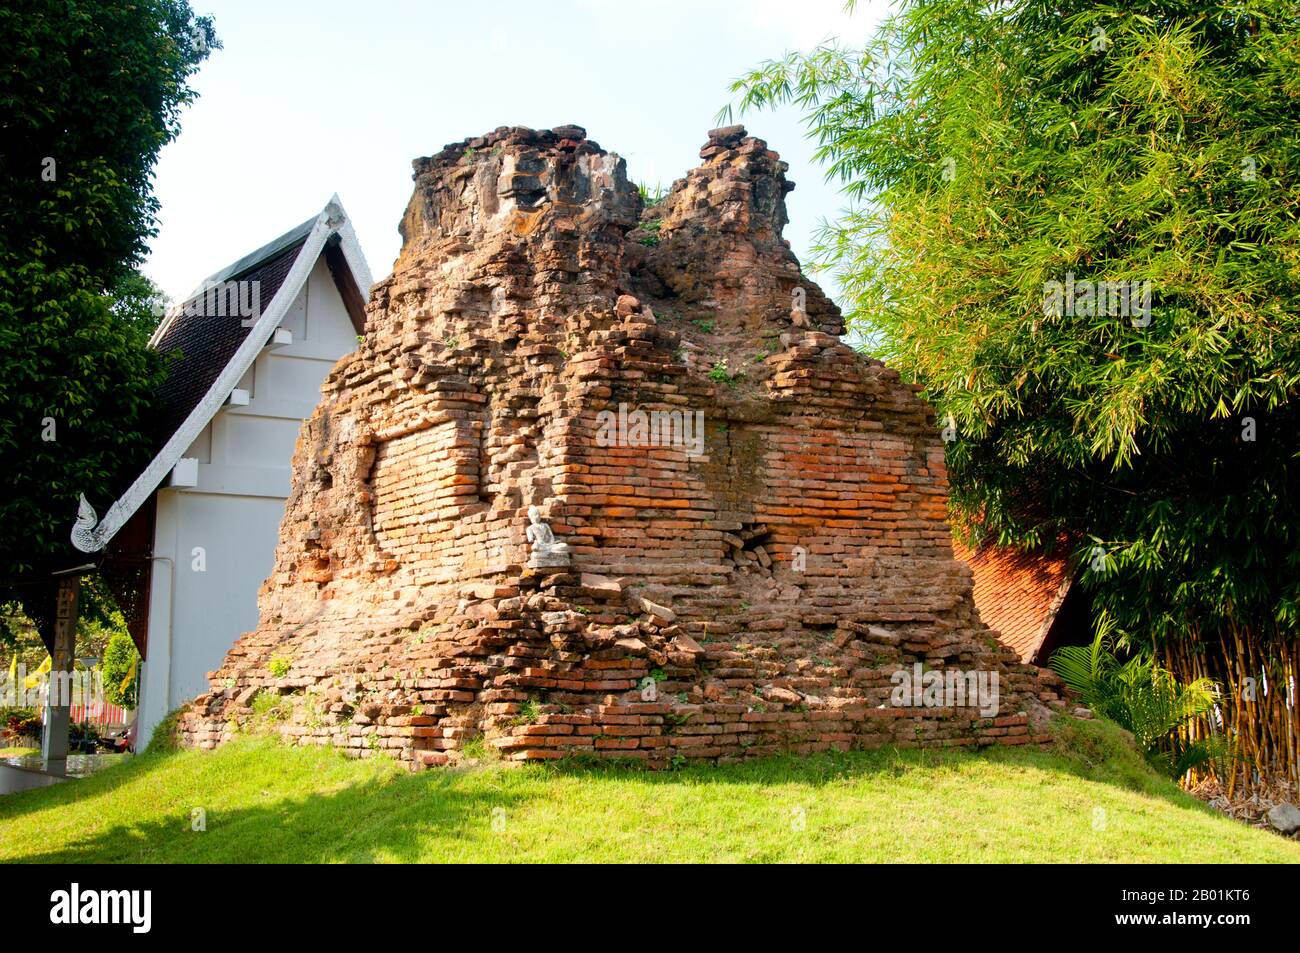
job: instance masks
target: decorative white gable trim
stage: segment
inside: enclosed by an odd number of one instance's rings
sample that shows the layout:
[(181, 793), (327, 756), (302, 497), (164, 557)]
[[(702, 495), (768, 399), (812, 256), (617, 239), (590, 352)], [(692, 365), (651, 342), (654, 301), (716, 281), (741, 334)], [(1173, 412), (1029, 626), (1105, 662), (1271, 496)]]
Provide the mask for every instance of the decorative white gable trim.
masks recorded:
[[(284, 281), (228, 363), (203, 397), (150, 463), (96, 525), (95, 512), (83, 495), (79, 499), (78, 517), (71, 534), (72, 543), (80, 551), (90, 553), (100, 551), (169, 475), (184, 453), (217, 413), (263, 349), (272, 342), (278, 328), (331, 237), (338, 235), (342, 253), (363, 297), (367, 298), (373, 281), (351, 224), (336, 193), (317, 217)], [(181, 306), (176, 306), (151, 338), (151, 346), (159, 341), (166, 327), (175, 320)], [(187, 300), (191, 300), (214, 282), (208, 278)]]

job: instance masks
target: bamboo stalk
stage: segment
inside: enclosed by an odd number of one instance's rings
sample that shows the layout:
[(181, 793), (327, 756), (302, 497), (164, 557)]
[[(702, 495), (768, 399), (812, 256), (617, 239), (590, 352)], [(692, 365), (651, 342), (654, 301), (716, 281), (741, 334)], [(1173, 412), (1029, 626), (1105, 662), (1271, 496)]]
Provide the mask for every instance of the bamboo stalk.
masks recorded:
[[(1196, 719), (1179, 733), (1189, 743), (1223, 734), (1236, 754), (1226, 774), (1215, 764), (1188, 775), (1191, 783), (1216, 776), (1230, 798), (1239, 790), (1248, 792), (1258, 784), (1283, 779), (1300, 787), (1300, 707), (1291, 696), (1291, 684), (1300, 677), (1300, 642), (1273, 628), (1256, 629), (1234, 623), (1225, 627), (1218, 637), (1207, 641), (1193, 629), (1186, 638), (1159, 647), (1164, 666), (1183, 682), (1206, 677), (1220, 686), (1221, 728), (1214, 723), (1212, 715)], [(1253, 679), (1254, 692), (1246, 693), (1247, 679)]]

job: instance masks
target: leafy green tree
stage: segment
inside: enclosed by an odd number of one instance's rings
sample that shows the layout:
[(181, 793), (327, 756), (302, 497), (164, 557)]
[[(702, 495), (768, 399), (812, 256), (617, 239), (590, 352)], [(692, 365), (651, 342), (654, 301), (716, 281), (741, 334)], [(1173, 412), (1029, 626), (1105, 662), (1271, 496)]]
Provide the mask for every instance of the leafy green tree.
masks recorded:
[(1230, 686), (1221, 711), (1259, 767), (1300, 779), (1299, 726), (1284, 687), (1300, 673), (1296, 634), (1300, 621), (1300, 393), (1300, 123), (1300, 4), (1295, 0), (907, 0), (862, 49), (833, 44), (762, 65), (734, 84), (742, 109), (792, 103), (804, 109), (830, 175), (842, 180), (853, 205), (824, 231), (819, 252), (847, 292), (851, 320), (881, 357), (924, 387), (945, 426), (954, 518), (969, 536), (1032, 547), (1068, 537), (1102, 616), (1129, 646), (1153, 650), (1184, 682), (1208, 675)]
[[(82, 576), (74, 652), (77, 657), (103, 658), (109, 641), (115, 636), (128, 634), (127, 623), (105, 579), (97, 573)], [(43, 662), (48, 652), (35, 623), (24, 611), (22, 603), (15, 600), (0, 604), (0, 658), (6, 668), (15, 656), (32, 673)]]
[(34, 672), (45, 658), (48, 652), (37, 631), (35, 625), (24, 613), (21, 604), (15, 600), (0, 605), (0, 667), (7, 671), (16, 658), (18, 664), (24, 665), (28, 672)]
[(188, 80), (216, 43), (210, 19), (194, 16), (185, 0), (17, 0), (0, 8), (0, 45), (7, 61), (0, 75), (0, 179), (6, 192), (0, 206), (0, 459), (4, 459), (6, 490), (0, 501), (0, 601), (29, 598), (32, 588), (13, 588), (14, 581), (75, 557), (67, 538), (80, 493), (97, 502), (110, 500), (147, 457), (147, 417), (151, 395), (162, 374), (160, 359), (145, 347), (155, 315), (134, 272), (153, 233), (157, 204), (151, 189), (152, 171), (160, 148), (178, 134), (180, 109), (195, 97)]
[(169, 304), (169, 300), (161, 289), (145, 276), (136, 271), (131, 271), (119, 277), (112, 290), (110, 307), (114, 317), (119, 322), (135, 328), (148, 340), (160, 322)]
[(102, 668), (105, 696), (110, 703), (132, 711), (137, 705), (137, 677), (139, 656), (131, 637), (124, 632), (118, 632), (109, 639), (103, 658)]

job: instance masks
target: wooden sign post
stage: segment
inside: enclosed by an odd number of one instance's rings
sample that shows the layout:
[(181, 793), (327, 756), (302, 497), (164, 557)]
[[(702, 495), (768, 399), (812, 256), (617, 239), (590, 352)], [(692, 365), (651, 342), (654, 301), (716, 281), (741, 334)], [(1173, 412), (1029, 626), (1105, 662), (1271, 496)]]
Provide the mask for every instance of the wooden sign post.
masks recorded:
[(71, 574), (59, 578), (56, 599), (54, 638), (44, 714), (41, 754), (47, 771), (60, 774), (65, 770), (69, 746), (69, 723), (80, 582), (80, 574)]

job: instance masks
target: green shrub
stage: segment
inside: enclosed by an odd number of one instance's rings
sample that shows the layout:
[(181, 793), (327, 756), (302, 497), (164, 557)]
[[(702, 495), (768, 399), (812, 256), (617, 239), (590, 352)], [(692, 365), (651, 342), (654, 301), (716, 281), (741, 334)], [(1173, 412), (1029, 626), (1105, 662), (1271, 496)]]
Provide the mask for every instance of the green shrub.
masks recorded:
[(275, 691), (262, 689), (251, 699), (251, 707), (256, 721), (263, 724), (269, 724), (285, 721), (292, 713), (292, 705)]
[(180, 749), (179, 724), (180, 708), (168, 713), (155, 727), (145, 749), (145, 754), (156, 754), (175, 751)]
[(736, 383), (743, 375), (739, 373), (735, 374), (731, 374), (728, 369), (727, 361), (724, 359), (716, 362), (712, 367), (708, 375), (709, 379), (717, 383), (725, 384), (730, 387), (734, 387)]
[(477, 761), (491, 761), (500, 760), (501, 756), (500, 750), (487, 744), (487, 737), (481, 734), (466, 742), (461, 749), (462, 758)]
[(661, 184), (657, 183), (652, 187), (643, 182), (637, 182), (636, 187), (645, 207), (648, 208), (653, 207), (661, 203), (667, 197), (667, 191)]
[(537, 700), (533, 699), (529, 699), (522, 704), (518, 715), (510, 721), (511, 725), (524, 725), (536, 723), (541, 714), (540, 706)]
[(108, 702), (128, 710), (135, 710), (138, 699), (137, 675), (140, 658), (133, 641), (127, 632), (117, 632), (109, 640), (105, 649), (102, 666), (105, 696)]
[(88, 722), (75, 722), (69, 725), (69, 740), (74, 744), (82, 742), (93, 742), (98, 743), (102, 737), (100, 732), (96, 726)]
[(35, 709), (15, 706), (13, 707), (0, 707), (0, 730), (6, 738), (16, 741), (24, 739), (39, 737), (41, 729), (41, 722), (39, 713)]
[(1181, 684), (1171, 673), (1157, 665), (1152, 657), (1140, 652), (1122, 663), (1113, 652), (1108, 627), (1102, 626), (1090, 646), (1069, 646), (1058, 649), (1051, 658), (1051, 666), (1092, 711), (1130, 732), (1149, 765), (1173, 779), (1224, 754), (1223, 743), (1213, 740), (1186, 741), (1183, 730), (1194, 720), (1212, 712), (1218, 697), (1218, 688), (1207, 678)]

